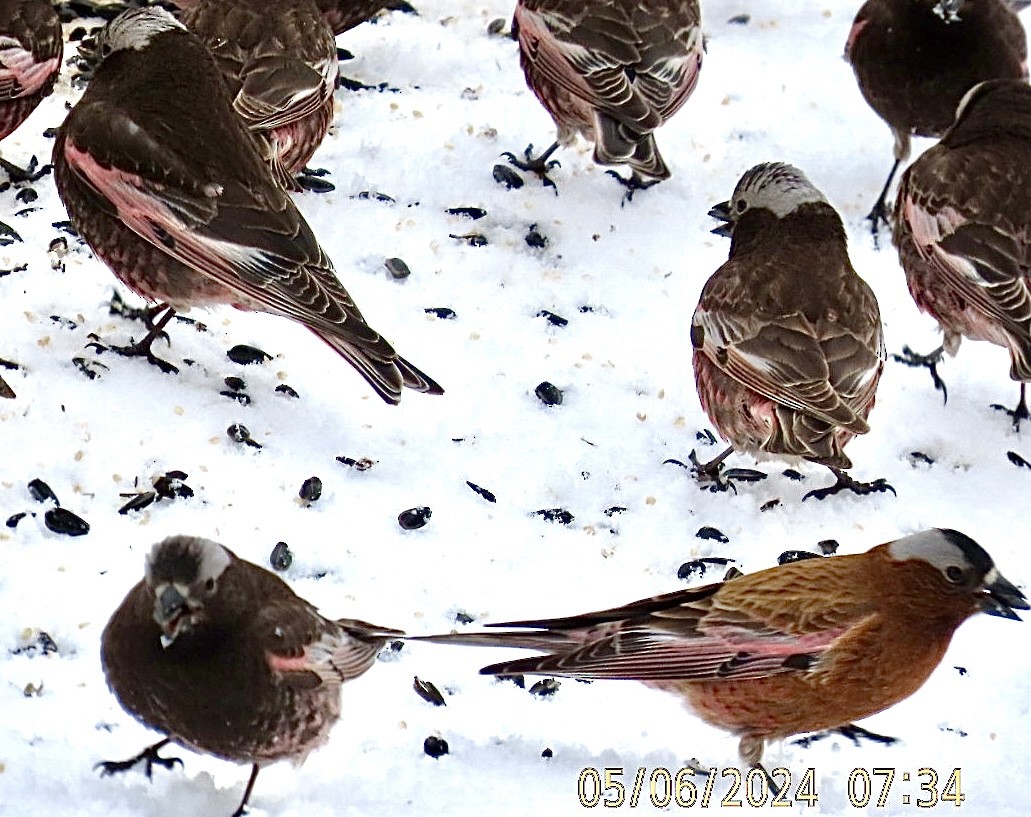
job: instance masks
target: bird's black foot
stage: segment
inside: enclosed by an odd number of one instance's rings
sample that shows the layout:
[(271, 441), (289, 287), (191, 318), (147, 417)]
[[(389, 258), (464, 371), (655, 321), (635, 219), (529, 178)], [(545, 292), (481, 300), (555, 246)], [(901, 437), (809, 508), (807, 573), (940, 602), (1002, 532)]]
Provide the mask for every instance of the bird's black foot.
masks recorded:
[(870, 228), (875, 248), (879, 250), (879, 237), (881, 226), (888, 227), (890, 222), (889, 221), (890, 211), (883, 195), (877, 202), (864, 219), (870, 223)]
[(942, 361), (943, 357), (944, 347), (940, 346), (929, 354), (920, 354), (913, 351), (908, 345), (904, 345), (901, 354), (892, 354), (892, 360), (908, 366), (918, 368), (927, 368), (930, 372), (935, 389), (941, 391), (943, 395), (943, 402), (947, 404), (947, 387), (938, 374), (937, 367)]
[(95, 339), (86, 344), (86, 348), (91, 348), (99, 354), (110, 351), (125, 357), (143, 357), (151, 364), (157, 366), (164, 374), (174, 374), (179, 372), (178, 367), (165, 360), (158, 357), (152, 352), (151, 347), (153, 341), (159, 334), (167, 339), (167, 333), (159, 330), (155, 333), (149, 334), (142, 340), (126, 346), (116, 346), (103, 344), (99, 339)]
[(135, 307), (126, 302), (121, 296), (118, 290), (114, 290), (108, 305), (110, 315), (114, 315), (130, 320), (135, 320), (143, 322), (149, 331), (155, 327), (157, 317), (168, 308), (164, 303), (145, 307)]
[(548, 172), (555, 167), (560, 167), (560, 163), (556, 160), (549, 159), (558, 148), (560, 143), (556, 142), (537, 157), (533, 157), (533, 144), (528, 145), (524, 151), (522, 160), (518, 159), (512, 152), (505, 152), (500, 155), (506, 158), (510, 164), (521, 170), (534, 173), (540, 178), (544, 186), (553, 188), (557, 195), (557, 187), (552, 179), (548, 176)]
[(992, 404), (990, 408), (1001, 411), (1011, 417), (1015, 431), (1019, 431), (1021, 422), (1025, 420), (1031, 419), (1031, 412), (1029, 412), (1026, 400), (1026, 384), (1021, 384), (1020, 400), (1014, 409), (1010, 409), (1000, 404)]
[(53, 168), (52, 164), (46, 164), (39, 166), (37, 157), (32, 156), (26, 169), (0, 158), (0, 165), (7, 174), (11, 182), (15, 184), (31, 183), (37, 181), (45, 175), (49, 174)]
[(674, 464), (689, 470), (699, 483), (706, 486), (710, 492), (723, 492), (729, 490), (736, 492), (735, 481), (753, 482), (765, 479), (767, 475), (763, 472), (752, 469), (735, 468), (724, 471), (724, 460), (733, 452), (733, 447), (729, 447), (716, 457), (706, 463), (699, 462), (696, 452), (692, 450), (689, 455), (690, 465), (676, 459), (666, 459), (663, 464)]
[(161, 757), (157, 752), (171, 741), (167, 738), (153, 745), (148, 747), (132, 758), (122, 761), (102, 761), (93, 768), (101, 769), (101, 776), (109, 776), (126, 772), (142, 761), (145, 765), (144, 771), (148, 779), (152, 779), (153, 766), (159, 765), (166, 769), (172, 770), (176, 764), (183, 766), (183, 761), (177, 757)]
[(850, 491), (860, 496), (889, 491), (897, 496), (895, 489), (882, 478), (869, 482), (859, 482), (843, 471), (835, 468), (830, 468), (836, 478), (835, 483), (829, 487), (814, 490), (807, 493), (803, 496), (803, 502), (811, 497), (816, 499), (821, 500), (845, 490)]
[(898, 743), (898, 738), (871, 732), (855, 724), (847, 724), (838, 728), (815, 733), (791, 742), (794, 744), (806, 748), (819, 741), (831, 736), (838, 735), (845, 737), (852, 741), (855, 746), (860, 746), (864, 740), (888, 746)]
[(624, 204), (633, 200), (633, 196), (636, 191), (648, 189), (659, 183), (661, 179), (652, 179), (646, 180), (636, 171), (632, 171), (630, 178), (623, 178), (619, 173), (614, 170), (607, 170), (606, 174), (616, 179), (619, 184), (623, 186), (626, 190), (623, 201)]

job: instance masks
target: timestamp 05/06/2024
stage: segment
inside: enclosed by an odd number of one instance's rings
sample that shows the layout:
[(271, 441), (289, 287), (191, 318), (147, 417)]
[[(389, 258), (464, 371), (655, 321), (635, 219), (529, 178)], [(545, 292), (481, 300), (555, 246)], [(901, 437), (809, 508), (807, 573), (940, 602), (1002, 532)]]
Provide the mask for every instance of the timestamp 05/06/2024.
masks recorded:
[[(728, 807), (791, 807), (796, 804), (815, 805), (819, 799), (814, 768), (807, 768), (796, 781), (788, 768), (777, 767), (768, 772), (761, 768), (753, 768), (746, 771), (733, 767), (703, 769), (687, 766), (674, 771), (661, 767), (639, 767), (630, 774), (622, 767), (584, 767), (577, 778), (577, 792), (580, 804), (587, 809), (601, 806), (605, 808), (634, 807), (648, 804), (657, 808)], [(928, 809), (943, 805), (961, 806), (967, 797), (962, 789), (960, 768), (954, 768), (944, 779), (934, 768), (924, 767), (912, 772), (899, 770), (893, 767), (855, 768), (848, 774), (846, 794), (851, 807), (862, 808), (872, 805), (880, 809), (892, 804)]]

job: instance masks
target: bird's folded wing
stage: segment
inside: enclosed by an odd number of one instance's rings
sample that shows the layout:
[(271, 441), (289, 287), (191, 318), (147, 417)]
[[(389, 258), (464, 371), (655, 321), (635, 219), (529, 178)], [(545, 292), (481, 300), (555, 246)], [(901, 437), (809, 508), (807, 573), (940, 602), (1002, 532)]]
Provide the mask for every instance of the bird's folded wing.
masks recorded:
[(338, 685), (361, 675), (371, 666), (386, 639), (402, 633), (393, 629), (376, 627), (356, 620), (329, 621), (323, 618), (309, 605), (294, 597), (283, 603), (267, 603), (251, 625), (265, 652), (269, 665), (279, 676), (282, 683), (301, 689), (311, 689), (325, 684)]
[(38, 61), (31, 51), (22, 46), (16, 39), (9, 36), (0, 35), (0, 99), (11, 99), (37, 93), (58, 66), (60, 50), (54, 55)]
[(332, 263), (285, 192), (272, 183), (252, 185), (226, 175), (217, 177), (204, 173), (119, 110), (109, 110), (104, 117), (90, 117), (92, 131), (84, 141), (91, 149), (78, 149), (74, 133), (63, 146), (70, 165), (131, 230), (178, 260), (240, 295), (240, 302), (289, 317), (313, 329), (339, 336), (383, 360), (394, 358), (393, 348), (363, 321), (360, 311), (334, 275)]
[(326, 62), (325, 70), (321, 73), (299, 59), (280, 55), (266, 55), (250, 61), (243, 66), (241, 87), (232, 104), (252, 130), (265, 130), (280, 127), (300, 120), (316, 112), (332, 95), (334, 88), (331, 76), (335, 71), (335, 60)]
[(519, 3), (515, 15), (521, 47), (525, 55), (548, 80), (588, 103), (592, 108), (606, 112), (616, 120), (640, 130), (652, 130), (662, 123), (659, 115), (637, 91), (625, 67), (636, 64), (640, 57), (637, 38), (626, 15), (615, 6), (599, 9), (574, 17), (557, 12), (534, 12)]
[[(968, 217), (952, 206), (934, 206), (933, 189), (918, 196), (907, 186), (900, 193), (902, 217), (906, 219), (918, 253), (940, 273), (944, 285), (961, 293), (966, 307), (982, 315), (987, 325), (997, 325), (1013, 338), (1027, 337), (1031, 323), (1031, 237), (1025, 225), (990, 223), (999, 221), (997, 217), (989, 216), (982, 222), (975, 213)], [(1031, 362), (1025, 359), (1023, 369), (1031, 373)], [(1021, 351), (1018, 344), (1009, 344), (1015, 352)], [(932, 181), (922, 177), (922, 185)]]
[(650, 681), (673, 680), (740, 680), (809, 669), (844, 630), (838, 629), (803, 635), (793, 635), (772, 630), (761, 622), (749, 622), (749, 626), (723, 625), (711, 628), (694, 620), (681, 622), (651, 619), (627, 622), (600, 637), (595, 633), (588, 634), (582, 646), (548, 656), (522, 659), (482, 668), (484, 674), (543, 673), (589, 679), (616, 679)]
[(701, 329), (702, 349), (714, 364), (740, 383), (776, 403), (813, 416), (856, 433), (866, 433), (868, 425), (849, 404), (851, 395), (837, 391), (835, 385), (843, 378), (830, 368), (844, 360), (865, 363), (859, 370), (877, 369), (878, 357), (867, 350), (861, 340), (846, 332), (821, 332), (798, 313), (770, 319), (751, 314), (729, 314), (721, 310), (709, 310), (699, 307), (692, 322)]

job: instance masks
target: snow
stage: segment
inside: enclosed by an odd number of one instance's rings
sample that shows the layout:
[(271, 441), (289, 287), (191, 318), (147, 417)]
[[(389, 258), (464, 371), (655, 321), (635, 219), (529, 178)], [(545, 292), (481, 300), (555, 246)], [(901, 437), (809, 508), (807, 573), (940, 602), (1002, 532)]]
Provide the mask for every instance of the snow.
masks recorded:
[[(1031, 460), (1031, 442), (989, 403), (1016, 404), (1003, 351), (969, 341), (941, 367), (951, 395), (946, 406), (924, 373), (887, 363), (868, 434), (848, 446), (858, 479), (886, 478), (899, 493), (801, 502), (804, 492), (827, 483), (826, 469), (804, 465), (805, 482), (790, 482), (777, 462), (760, 465), (770, 478), (711, 494), (666, 459), (716, 453), (695, 436), (709, 426), (694, 392), (688, 325), (703, 281), (726, 259), (729, 243), (710, 233), (709, 207), (728, 197), (741, 173), (759, 161), (783, 160), (800, 166), (845, 218), (853, 263), (879, 296), (889, 352), (937, 345), (935, 324), (913, 306), (889, 241), (876, 250), (863, 220), (891, 164), (891, 134), (864, 103), (841, 53), (857, 3), (711, 1), (703, 9), (708, 48), (696, 93), (657, 137), (674, 177), (628, 202), (583, 144), (558, 151), (557, 195), (533, 177), (511, 192), (490, 177), (501, 152), (551, 144), (553, 124), (524, 84), (513, 41), (486, 34), (490, 20), (511, 14), (508, 2), (420, 0), (420, 17), (395, 13), (338, 38), (355, 56), (341, 71), (368, 84), (387, 82), (399, 92), (340, 92), (335, 128), (311, 164), (329, 169), (335, 192), (296, 198), (368, 321), (448, 391), (440, 398), (407, 392), (398, 408), (384, 405), (349, 367), (308, 332), (282, 319), (225, 309), (193, 314), (208, 331), (173, 321), (167, 355), (181, 374), (86, 349), (92, 332), (116, 344), (141, 333), (141, 325), (107, 313), (116, 280), (75, 240), (61, 259), (47, 251), (65, 214), (49, 176), (30, 186), (40, 195), (23, 217), (15, 188), (0, 194), (0, 216), (25, 239), (0, 249), (0, 270), (28, 265), (0, 278), (4, 332), (0, 354), (24, 368), (2, 374), (19, 396), (0, 403), (0, 518), (31, 511), (15, 528), (0, 527), (0, 815), (230, 815), (242, 793), (248, 769), (182, 750), (186, 768), (101, 779), (93, 764), (130, 756), (158, 738), (124, 713), (106, 687), (98, 658), (99, 636), (113, 609), (142, 574), (144, 553), (173, 532), (208, 536), (263, 566), (277, 541), (288, 542), (295, 559), (283, 578), (328, 615), (357, 617), (417, 634), (449, 631), (462, 611), (480, 623), (600, 609), (685, 586), (677, 567), (700, 556), (727, 556), (746, 572), (772, 566), (781, 552), (834, 538), (849, 553), (931, 526), (956, 527), (983, 543), (1005, 576), (1023, 586), (1031, 573), (1025, 514), (1031, 473), (1007, 459), (1009, 450)], [(583, 768), (623, 767), (628, 800), (637, 768), (738, 767), (736, 739), (704, 725), (670, 697), (629, 682), (562, 683), (550, 699), (476, 673), (513, 652), (411, 643), (343, 689), (344, 716), (329, 742), (298, 769), (281, 763), (261, 771), (251, 803), (253, 815), (580, 815), (577, 782)], [(1025, 625), (980, 615), (960, 628), (941, 666), (917, 694), (862, 725), (903, 739), (891, 748), (830, 737), (805, 748), (786, 741), (767, 748), (767, 765), (789, 767), (795, 784), (814, 768), (817, 805), (795, 804), (788, 813), (853, 815), (846, 791), (852, 769), (897, 769), (885, 814), (912, 814), (925, 766), (945, 780), (960, 767), (966, 815), (1023, 815), (1031, 806), (1025, 775), (1031, 736), (1031, 662)], [(52, 141), (41, 138), (76, 97), (65, 73), (54, 95), (2, 147), (9, 162), (48, 157)], [(75, 539), (49, 532), (26, 484), (45, 479), (65, 507), (90, 522), (89, 535)], [(196, 494), (119, 515), (127, 496), (176, 468)], [(275, 355), (265, 365), (237, 366), (224, 353), (243, 342)], [(433, 510), (424, 529), (403, 531), (396, 515), (418, 505)], [(435, 708), (412, 692), (413, 676), (435, 683), (448, 705)], [(563, 404), (546, 408), (533, 393), (545, 379), (564, 391)], [(245, 379), (248, 407), (221, 395), (229, 374)], [(297, 490), (313, 474), (324, 482), (323, 496), (306, 508)], [(430, 734), (447, 739), (450, 754), (433, 760), (422, 749)], [(386, 257), (402, 257), (413, 274), (398, 282), (383, 267)], [(226, 428), (244, 423), (261, 450), (230, 440)], [(71, 362), (76, 356), (108, 366), (90, 381)], [(568, 526), (531, 513), (554, 507), (574, 514)], [(28, 649), (42, 631), (58, 645), (56, 655)], [(464, 205), (488, 211), (478, 222), (445, 211)], [(731, 779), (717, 775), (710, 810), (728, 793)], [(696, 538), (703, 525), (722, 530), (729, 543)], [(536, 250), (523, 240), (532, 224), (548, 241)], [(375, 461), (367, 472), (345, 466), (336, 456)], [(448, 237), (470, 233), (487, 237), (482, 248)], [(569, 319), (561, 328), (536, 315), (543, 309)], [(394, 203), (354, 197), (363, 190), (389, 194)], [(453, 321), (427, 315), (432, 306), (454, 309)], [(653, 813), (646, 782), (636, 811)], [(750, 458), (735, 454), (729, 467), (756, 467)], [(470, 489), (467, 480), (495, 494), (491, 503)], [(274, 391), (284, 382), (300, 393), (296, 400)], [(694, 583), (720, 579), (716, 567)]]

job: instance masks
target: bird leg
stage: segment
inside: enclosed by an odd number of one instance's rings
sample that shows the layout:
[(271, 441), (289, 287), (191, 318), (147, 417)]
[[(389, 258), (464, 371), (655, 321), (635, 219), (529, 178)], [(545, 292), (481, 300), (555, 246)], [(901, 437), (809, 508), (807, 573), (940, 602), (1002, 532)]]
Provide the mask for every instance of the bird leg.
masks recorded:
[(1014, 430), (1019, 431), (1021, 421), (1031, 419), (1031, 412), (1029, 412), (1026, 400), (1026, 384), (1021, 383), (1020, 388), (1020, 399), (1017, 405), (1014, 409), (1009, 409), (1000, 404), (992, 404), (991, 408), (1001, 411), (1005, 413), (1012, 418)]
[[(157, 357), (151, 350), (152, 344), (159, 336), (169, 340), (164, 328), (175, 315), (174, 309), (168, 305), (162, 304), (147, 311), (149, 315), (143, 319), (150, 328), (146, 336), (141, 340), (126, 346), (107, 346), (96, 340), (86, 345), (93, 348), (99, 353), (110, 350), (122, 356), (131, 357), (137, 356), (146, 358), (148, 362), (157, 367), (166, 374), (178, 372), (178, 368), (169, 362)], [(161, 318), (155, 319), (162, 311), (166, 312)]]
[(935, 389), (941, 391), (943, 395), (943, 402), (947, 403), (948, 394), (946, 385), (939, 375), (937, 369), (938, 364), (942, 362), (944, 350), (944, 344), (927, 354), (920, 354), (913, 351), (908, 345), (904, 345), (901, 354), (892, 354), (892, 359), (905, 365), (916, 368), (922, 367), (929, 369)]
[(833, 485), (806, 493), (803, 497), (803, 501), (811, 497), (821, 500), (845, 490), (849, 490), (858, 495), (863, 496), (875, 493), (889, 491), (897, 496), (895, 489), (882, 478), (869, 482), (859, 482), (840, 469), (830, 467), (831, 472), (835, 475), (836, 481)]
[(871, 231), (874, 241), (875, 247), (879, 248), (878, 236), (880, 223), (889, 226), (888, 218), (890, 214), (886, 201), (889, 190), (892, 182), (902, 160), (896, 158), (883, 188), (876, 202), (870, 212), (865, 219), (871, 222)]
[(238, 807), (230, 817), (241, 817), (248, 812), (246, 807), (256, 781), (260, 768), (258, 764), (253, 764), (251, 773), (242, 799)]
[(666, 459), (663, 464), (674, 464), (689, 470), (699, 483), (712, 483), (708, 489), (713, 492), (721, 492), (731, 489), (736, 493), (736, 489), (731, 481), (723, 479), (720, 474), (725, 460), (733, 451), (733, 447), (729, 446), (709, 462), (699, 463), (695, 449), (690, 452), (689, 456), (690, 466), (677, 459)]
[(523, 160), (518, 159), (513, 153), (507, 151), (501, 154), (512, 165), (522, 170), (536, 174), (542, 181), (543, 186), (549, 186), (555, 189), (557, 194), (557, 188), (554, 182), (548, 175), (548, 171), (555, 167), (559, 167), (560, 163), (556, 160), (548, 160), (559, 147), (559, 142), (555, 141), (551, 146), (536, 158), (532, 157), (533, 145), (528, 145), (523, 154)]
[(141, 761), (145, 762), (145, 773), (148, 779), (152, 779), (152, 770), (154, 765), (159, 765), (170, 770), (174, 768), (175, 764), (183, 765), (183, 761), (177, 757), (164, 758), (159, 755), (158, 751), (166, 745), (171, 742), (171, 738), (166, 738), (148, 747), (134, 757), (124, 761), (102, 761), (93, 768), (100, 768), (102, 776), (109, 776), (127, 771)]
[(618, 183), (624, 187), (627, 191), (623, 200), (623, 204), (632, 201), (634, 193), (639, 190), (645, 190), (659, 183), (661, 179), (653, 179), (645, 180), (636, 170), (632, 171), (631, 176), (625, 179), (619, 173), (614, 170), (606, 170), (606, 174), (616, 179)]

